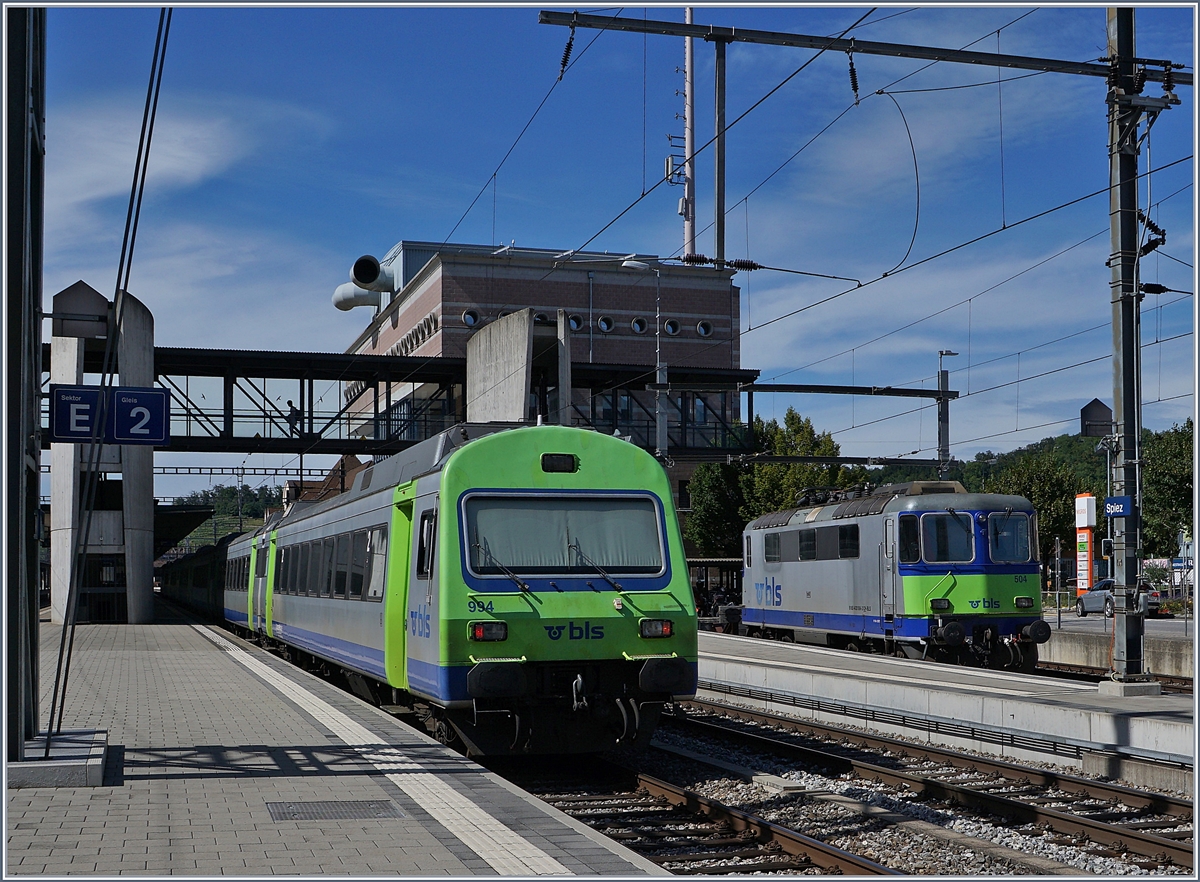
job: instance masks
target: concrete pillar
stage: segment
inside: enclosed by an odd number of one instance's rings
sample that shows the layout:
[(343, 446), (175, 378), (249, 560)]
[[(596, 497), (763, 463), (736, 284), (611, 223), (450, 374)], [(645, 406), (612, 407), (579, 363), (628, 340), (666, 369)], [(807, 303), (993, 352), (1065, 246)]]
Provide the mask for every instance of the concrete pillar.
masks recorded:
[[(53, 622), (61, 624), (65, 621), (72, 559), (75, 549), (75, 521), (80, 502), (80, 464), (85, 446), (78, 444), (51, 444), (51, 477), (52, 495), (50, 529), (51, 559), (51, 618)], [(83, 377), (83, 360), (84, 342), (83, 338), (53, 336), (51, 340), (51, 382), (57, 385), (81, 385)]]
[(557, 312), (557, 334), (558, 338), (557, 355), (557, 378), (558, 408), (556, 418), (551, 421), (555, 423), (568, 426), (574, 423), (572, 407), (571, 344), (570, 338), (571, 332), (567, 312), (560, 308)]
[[(124, 445), (121, 449), (123, 490), (123, 506), (128, 620), (130, 624), (151, 623), (154, 618), (153, 593), (154, 525), (153, 470), (153, 447), (142, 445)], [(126, 292), (124, 296), (118, 339), (118, 357), (120, 385), (150, 388), (154, 382), (154, 329), (153, 316), (144, 304)]]

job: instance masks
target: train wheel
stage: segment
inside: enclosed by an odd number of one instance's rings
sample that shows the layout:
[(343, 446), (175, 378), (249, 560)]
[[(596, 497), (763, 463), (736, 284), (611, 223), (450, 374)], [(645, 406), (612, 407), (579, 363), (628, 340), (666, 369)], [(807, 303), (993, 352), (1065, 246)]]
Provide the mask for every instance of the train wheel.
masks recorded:
[(789, 643), (793, 643), (794, 639), (793, 635), (789, 632), (781, 632), (778, 639), (782, 642)]
[(862, 652), (861, 648), (857, 642), (853, 641), (848, 641), (844, 647), (846, 651), (855, 652)]
[(763, 636), (763, 632), (758, 629), (751, 629), (747, 632), (747, 636), (754, 638), (760, 638)]

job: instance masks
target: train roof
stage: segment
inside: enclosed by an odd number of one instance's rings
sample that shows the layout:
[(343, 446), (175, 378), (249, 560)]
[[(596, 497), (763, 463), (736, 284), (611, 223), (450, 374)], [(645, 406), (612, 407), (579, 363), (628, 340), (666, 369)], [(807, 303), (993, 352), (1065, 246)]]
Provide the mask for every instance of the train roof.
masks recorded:
[(843, 490), (805, 491), (798, 507), (763, 515), (748, 524), (747, 529), (761, 529), (906, 511), (985, 510), (1000, 510), (1033, 511), (1033, 506), (1027, 499), (1014, 495), (970, 493), (957, 481), (915, 482), (884, 485), (873, 489), (855, 488)]

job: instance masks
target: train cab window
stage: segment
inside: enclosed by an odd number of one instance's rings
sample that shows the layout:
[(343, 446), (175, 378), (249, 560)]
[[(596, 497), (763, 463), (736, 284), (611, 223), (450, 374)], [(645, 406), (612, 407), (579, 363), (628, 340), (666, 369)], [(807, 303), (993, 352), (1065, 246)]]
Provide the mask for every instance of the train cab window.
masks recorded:
[(974, 542), (973, 521), (970, 514), (950, 511), (934, 513), (930, 512), (922, 515), (922, 534), (923, 558), (927, 563), (970, 562), (974, 557)]
[(903, 515), (898, 518), (899, 526), (899, 560), (903, 563), (916, 563), (920, 561), (920, 542), (918, 517), (911, 515)]
[(350, 564), (350, 534), (343, 534), (335, 538), (336, 559), (333, 581), (333, 597), (344, 600), (347, 596), (348, 580)]
[(1010, 512), (993, 513), (988, 516), (989, 551), (992, 561), (998, 563), (1002, 562), (1023, 563), (1029, 561), (1031, 546), (1030, 540), (1029, 519), (1025, 513)]
[(777, 563), (781, 561), (781, 542), (779, 533), (764, 534), (764, 563)]
[(386, 527), (379, 526), (371, 529), (369, 536), (366, 599), (370, 601), (382, 601), (386, 582), (387, 534)]
[(811, 561), (817, 559), (816, 536), (816, 529), (807, 529), (799, 531), (798, 538), (798, 559), (801, 561)]
[(351, 535), (351, 554), (348, 587), (348, 599), (353, 600), (362, 600), (364, 584), (368, 562), (368, 534), (364, 531), (357, 531)]
[(859, 555), (859, 526), (855, 524), (839, 525), (839, 546), (838, 553), (840, 559), (857, 559)]
[(333, 584), (333, 574), (336, 562), (335, 551), (335, 539), (331, 537), (321, 541), (321, 564), (318, 572), (319, 578), (319, 591), (321, 597), (330, 597)]
[(419, 542), (417, 558), (417, 577), (423, 579), (429, 579), (432, 571), (436, 529), (436, 512), (432, 508), (422, 513), (419, 528)]
[(303, 543), (299, 548), (299, 570), (297, 574), (296, 587), (296, 593), (299, 595), (305, 595), (311, 593), (310, 589), (309, 572), (309, 563), (311, 556), (311, 543)]

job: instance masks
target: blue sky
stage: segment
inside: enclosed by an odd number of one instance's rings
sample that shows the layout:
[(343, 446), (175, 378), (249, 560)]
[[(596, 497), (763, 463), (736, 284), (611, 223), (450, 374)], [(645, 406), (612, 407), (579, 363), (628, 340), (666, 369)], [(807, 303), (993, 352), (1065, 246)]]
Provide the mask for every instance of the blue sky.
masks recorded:
[[(683, 39), (580, 29), (570, 67), (476, 206), (458, 223), (555, 81), (568, 31), (536, 23), (538, 8), (229, 8), (176, 7), (130, 290), (155, 312), (158, 345), (342, 352), (370, 317), (366, 311), (338, 312), (329, 297), (360, 253), (382, 254), (401, 238), (571, 249), (584, 244), (660, 178), (670, 133), (682, 135)], [(855, 55), (862, 101), (784, 166), (786, 160), (853, 103), (845, 53), (824, 53), (728, 133), (727, 255), (780, 267), (868, 280), (901, 264), (913, 235), (919, 175), (920, 217), (908, 264), (1104, 187), (1108, 180), (1103, 79), (1004, 71), (939, 63)], [(768, 321), (845, 289), (844, 283), (775, 272), (741, 273), (744, 365), (777, 382), (934, 386), (938, 349), (952, 349), (950, 386), (965, 394), (951, 409), (952, 452), (961, 459), (1078, 429), (1078, 408), (1094, 397), (1112, 400), (1111, 361), (1058, 370), (1110, 352), (1108, 202), (1103, 195), (1018, 226), (792, 317)], [(48, 296), (81, 278), (111, 297), (158, 8), (53, 8), (48, 11), (47, 181), (45, 288)], [(1078, 60), (1105, 55), (1103, 7), (894, 7), (879, 7), (852, 34), (859, 38)], [(755, 407), (768, 418), (794, 405), (854, 455), (933, 454), (937, 418), (908, 400), (759, 395)], [(1194, 298), (1170, 294), (1145, 299), (1143, 331), (1143, 349), (1145, 424), (1156, 430), (1184, 420), (1194, 410)], [(1194, 163), (1189, 159), (1152, 176), (1140, 199), (1168, 236), (1167, 246), (1143, 261), (1141, 277), (1187, 293), (1194, 291)], [(681, 247), (680, 188), (661, 186), (587, 247), (672, 255)], [(814, 54), (807, 50), (735, 44), (728, 53), (728, 120), (734, 120)], [(839, 34), (870, 7), (697, 8), (697, 23), (819, 34)], [(1137, 54), (1194, 65), (1194, 9), (1137, 7)], [(1142, 171), (1192, 156), (1195, 136), (1194, 90), (1180, 86), (1181, 105), (1161, 115), (1140, 158)], [(713, 131), (713, 49), (697, 42), (697, 143)], [(712, 149), (698, 157), (698, 229), (712, 223)], [(683, 7), (625, 8), (621, 15), (683, 21)], [(158, 454), (159, 464), (221, 464), (222, 458)], [(156, 495), (184, 492), (197, 484), (159, 477)], [(247, 465), (282, 465), (288, 458), (253, 456)], [(699, 251), (712, 255), (712, 230), (700, 235)]]

